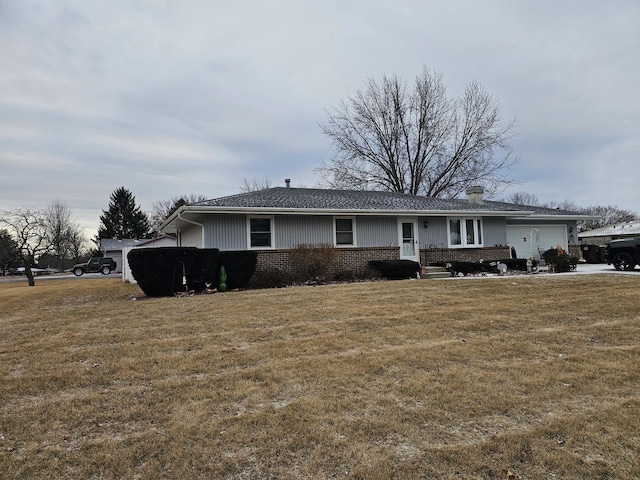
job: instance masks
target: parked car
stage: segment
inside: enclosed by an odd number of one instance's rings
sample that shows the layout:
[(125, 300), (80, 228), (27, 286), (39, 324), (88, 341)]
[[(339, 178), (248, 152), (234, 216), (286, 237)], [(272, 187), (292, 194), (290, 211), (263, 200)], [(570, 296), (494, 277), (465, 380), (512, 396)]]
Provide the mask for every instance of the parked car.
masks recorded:
[(640, 237), (621, 239), (611, 241), (607, 244), (605, 257), (607, 264), (613, 264), (616, 270), (623, 270), (628, 271), (634, 269), (636, 265), (640, 264)]
[(116, 269), (116, 263), (114, 259), (110, 257), (93, 257), (87, 262), (74, 265), (71, 270), (77, 276), (81, 276), (85, 273), (101, 273), (106, 276)]

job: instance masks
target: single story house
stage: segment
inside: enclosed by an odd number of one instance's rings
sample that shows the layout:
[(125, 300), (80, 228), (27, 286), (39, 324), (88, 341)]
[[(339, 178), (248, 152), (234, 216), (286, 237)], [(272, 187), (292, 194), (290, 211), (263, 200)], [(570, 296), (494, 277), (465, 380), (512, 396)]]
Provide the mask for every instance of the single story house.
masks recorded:
[(626, 222), (581, 232), (578, 235), (580, 245), (595, 245), (604, 246), (611, 240), (627, 238), (634, 238), (640, 236), (640, 221), (634, 221)]
[(161, 226), (162, 233), (176, 235), (178, 245), (225, 250), (258, 250), (258, 270), (274, 268), (287, 269), (289, 250), (301, 244), (331, 244), (339, 250), (336, 270), (364, 271), (371, 259), (410, 259), (423, 265), (446, 261), (490, 261), (509, 258), (514, 254), (519, 258), (540, 258), (541, 252), (558, 245), (579, 256), (577, 221), (590, 218), (574, 212), (484, 200), (481, 187), (469, 187), (466, 199), (443, 199), (388, 192), (293, 188), (278, 187), (214, 199), (180, 207)]
[(100, 239), (100, 251), (107, 257), (112, 257), (116, 262), (116, 273), (122, 273), (126, 267), (125, 263), (126, 256), (123, 256), (123, 250), (141, 246), (147, 248), (165, 246), (176, 246), (176, 238), (168, 235), (163, 235), (156, 238), (148, 239)]

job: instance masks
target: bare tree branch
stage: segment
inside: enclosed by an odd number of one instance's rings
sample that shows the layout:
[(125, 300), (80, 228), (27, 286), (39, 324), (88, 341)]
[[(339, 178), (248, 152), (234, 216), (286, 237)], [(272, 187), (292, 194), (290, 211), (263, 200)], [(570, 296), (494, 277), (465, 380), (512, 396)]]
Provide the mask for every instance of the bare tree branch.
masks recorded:
[(260, 181), (255, 180), (251, 181), (245, 178), (243, 181), (243, 185), (240, 188), (241, 192), (246, 193), (267, 189), (272, 187), (272, 180), (266, 176)]
[(15, 242), (21, 259), (24, 264), (25, 271), (30, 287), (35, 285), (33, 273), (31, 269), (36, 262), (36, 258), (41, 255), (48, 252), (51, 248), (51, 240), (46, 227), (46, 215), (44, 211), (27, 208), (16, 209), (0, 212), (0, 223), (7, 227)]
[(189, 194), (175, 197), (169, 199), (161, 200), (153, 203), (152, 207), (152, 211), (149, 215), (151, 226), (155, 236), (158, 234), (160, 226), (164, 221), (182, 205), (190, 205), (207, 200), (207, 197), (203, 195)]
[(59, 272), (63, 270), (65, 261), (73, 258), (78, 259), (86, 241), (79, 224), (73, 220), (73, 212), (65, 203), (59, 200), (56, 200), (50, 203), (44, 215), (44, 225), (51, 242), (51, 253), (57, 257), (58, 267)]
[(471, 185), (482, 185), (489, 194), (513, 182), (502, 173), (519, 160), (512, 156), (510, 143), (515, 134), (515, 121), (504, 123), (501, 118), (499, 102), (482, 88), (478, 82), (471, 82), (460, 100), (449, 99), (441, 75), (424, 69), (411, 88), (397, 76), (384, 76), (379, 83), (372, 79), (367, 81), (363, 90), (359, 90), (354, 97), (342, 102), (334, 111), (326, 113), (326, 121), (321, 126), (323, 133), (332, 140), (333, 157), (327, 162), (322, 162), (317, 170), (329, 185), (335, 188), (375, 189), (439, 197), (456, 197)]

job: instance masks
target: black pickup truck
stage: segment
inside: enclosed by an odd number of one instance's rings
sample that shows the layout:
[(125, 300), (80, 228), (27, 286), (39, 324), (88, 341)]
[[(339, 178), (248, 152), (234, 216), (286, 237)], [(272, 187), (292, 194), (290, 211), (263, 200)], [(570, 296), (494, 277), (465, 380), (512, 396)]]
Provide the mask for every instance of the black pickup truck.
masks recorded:
[(95, 273), (99, 272), (106, 276), (116, 269), (116, 262), (110, 257), (93, 257), (86, 263), (75, 264), (71, 270), (76, 276), (80, 276), (86, 273)]
[(616, 270), (623, 270), (628, 271), (634, 269), (636, 265), (640, 264), (640, 237), (614, 240), (613, 240), (607, 244), (605, 258), (607, 264), (612, 264)]

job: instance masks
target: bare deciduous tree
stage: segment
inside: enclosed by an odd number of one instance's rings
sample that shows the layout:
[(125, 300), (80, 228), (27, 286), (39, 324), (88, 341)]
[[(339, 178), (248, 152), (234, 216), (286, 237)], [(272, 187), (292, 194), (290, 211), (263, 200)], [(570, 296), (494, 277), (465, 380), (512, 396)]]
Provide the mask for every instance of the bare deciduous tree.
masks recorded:
[(599, 205), (589, 207), (584, 210), (584, 213), (591, 215), (597, 216), (600, 218), (593, 220), (588, 220), (581, 222), (580, 229), (582, 231), (589, 230), (631, 221), (638, 219), (638, 215), (636, 213), (626, 210), (620, 209), (615, 206), (610, 206)]
[(152, 229), (156, 235), (157, 234), (162, 223), (181, 206), (193, 204), (207, 200), (207, 197), (203, 195), (188, 194), (154, 202), (152, 206), (152, 211), (149, 216)]
[(583, 220), (578, 222), (578, 227), (579, 231), (585, 231), (635, 220), (639, 218), (637, 213), (626, 210), (610, 205), (598, 205), (586, 207), (582, 207), (569, 200), (565, 200), (561, 202), (555, 201), (540, 203), (536, 195), (528, 192), (516, 192), (505, 199), (506, 202), (514, 203), (520, 205), (539, 206), (547, 208), (556, 208), (571, 211), (585, 215), (599, 217), (592, 220)]
[(533, 206), (539, 205), (540, 203), (538, 198), (536, 194), (525, 192), (516, 192), (509, 196), (505, 201), (511, 203), (518, 205)]
[(35, 284), (33, 273), (31, 269), (36, 262), (36, 258), (50, 250), (51, 246), (51, 240), (46, 227), (45, 212), (41, 210), (26, 208), (21, 209), (14, 209), (0, 212), (0, 223), (7, 227), (16, 244), (20, 258), (24, 264), (26, 277), (30, 286), (34, 286)]
[(255, 180), (251, 181), (245, 178), (243, 181), (243, 185), (240, 188), (241, 192), (246, 193), (267, 189), (272, 187), (272, 180), (266, 176), (260, 181)]
[(77, 259), (82, 251), (85, 240), (82, 230), (77, 222), (73, 218), (73, 212), (65, 203), (59, 200), (56, 200), (50, 203), (45, 213), (45, 227), (51, 242), (51, 253), (57, 257), (59, 271), (64, 270), (65, 262), (72, 259)]
[(323, 162), (317, 170), (333, 188), (377, 189), (436, 197), (457, 197), (470, 185), (482, 185), (489, 196), (512, 182), (502, 172), (519, 161), (511, 155), (510, 142), (515, 134), (515, 121), (504, 123), (501, 118), (499, 102), (475, 81), (469, 84), (461, 98), (453, 99), (448, 96), (441, 75), (425, 70), (418, 76), (412, 89), (408, 88), (406, 82), (396, 76), (384, 76), (380, 83), (370, 78), (366, 83), (365, 88), (331, 112), (327, 112), (327, 121), (321, 125), (323, 133), (331, 139), (334, 153), (330, 162)]

